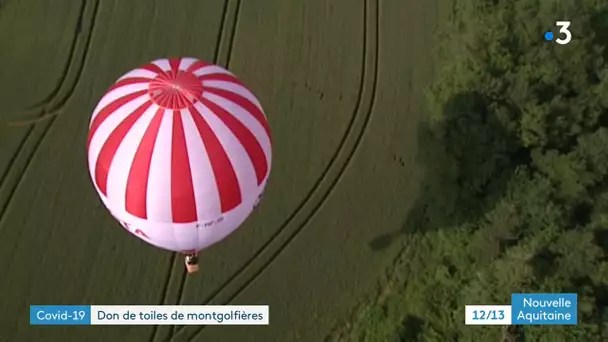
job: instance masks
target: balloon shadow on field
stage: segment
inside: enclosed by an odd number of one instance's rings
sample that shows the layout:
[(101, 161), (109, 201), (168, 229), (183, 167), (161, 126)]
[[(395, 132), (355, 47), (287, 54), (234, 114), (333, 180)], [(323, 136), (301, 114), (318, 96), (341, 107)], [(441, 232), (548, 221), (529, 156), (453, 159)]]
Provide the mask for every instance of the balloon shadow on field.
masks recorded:
[[(419, 126), (417, 161), (424, 169), (424, 178), (419, 196), (409, 213), (401, 229), (391, 233), (380, 235), (368, 242), (368, 246), (373, 250), (378, 251), (384, 250), (402, 235), (419, 233), (440, 229), (447, 229), (478, 218), (490, 209), (504, 194), (509, 179), (518, 165), (530, 163), (529, 151), (521, 147), (515, 134), (507, 130), (495, 111), (488, 111), (486, 104), (490, 102), (480, 94), (473, 92), (463, 92), (448, 99), (442, 109), (443, 122), (439, 123), (422, 122)], [(504, 108), (506, 113), (513, 112), (515, 108)]]

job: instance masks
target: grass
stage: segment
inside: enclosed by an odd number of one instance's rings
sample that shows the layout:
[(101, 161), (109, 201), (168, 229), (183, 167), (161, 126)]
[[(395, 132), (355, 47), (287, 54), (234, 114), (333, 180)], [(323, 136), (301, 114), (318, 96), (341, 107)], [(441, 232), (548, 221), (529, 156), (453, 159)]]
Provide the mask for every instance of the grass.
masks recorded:
[[(458, 330), (449, 328), (453, 325), (461, 325), (464, 320), (463, 312), (452, 312), (446, 310), (464, 289), (460, 287), (463, 279), (454, 276), (446, 266), (446, 258), (453, 260), (468, 249), (470, 237), (464, 230), (436, 231), (410, 236), (402, 254), (397, 258), (383, 292), (377, 297), (362, 305), (347, 325), (340, 326), (332, 335), (332, 341), (440, 341), (455, 340), (456, 336), (446, 336), (444, 332)], [(501, 327), (483, 327), (484, 339), (498, 341), (502, 335)], [(470, 342), (481, 336), (472, 332)], [(424, 338), (420, 335), (424, 326)], [(458, 339), (464, 341), (470, 339)]]
[(79, 33), (80, 14), (82, 9), (79, 1), (23, 0), (25, 1), (7, 1), (0, 9), (2, 16), (0, 20), (0, 41), (2, 45), (0, 49), (0, 60), (3, 64), (0, 74), (4, 83), (0, 97), (0, 101), (3, 105), (3, 109), (0, 113), (0, 120), (7, 120), (34, 113), (27, 113), (39, 108), (42, 103), (48, 101), (50, 96), (55, 94), (66, 73), (67, 65), (72, 58), (75, 51), (75, 41)]
[[(69, 53), (50, 58), (43, 71), (30, 70), (11, 54), (0, 53), (0, 63), (14, 66), (13, 73), (52, 80), (38, 83), (23, 81), (25, 91), (6, 99), (17, 111), (2, 111), (0, 118), (30, 118), (57, 110), (60, 114), (30, 126), (0, 131), (0, 175), (6, 174), (0, 188), (0, 275), (0, 290), (5, 297), (0, 314), (6, 328), (0, 332), (0, 340), (135, 340), (163, 341), (174, 335), (174, 341), (194, 340), (321, 341), (338, 319), (345, 317), (361, 297), (376, 290), (378, 276), (400, 248), (393, 242), (379, 248), (369, 243), (379, 236), (397, 230), (406, 218), (404, 210), (415, 201), (420, 173), (414, 160), (418, 122), (425, 105), (422, 91), (430, 79), (433, 36), (444, 2), (320, 1), (210, 1), (195, 3), (184, 0), (152, 1), (146, 7), (119, 0), (87, 1), (82, 11), (82, 22), (68, 69), (62, 69)], [(274, 134), (274, 164), (266, 198), (243, 228), (202, 255), (203, 273), (185, 280), (182, 261), (125, 234), (107, 213), (96, 196), (87, 174), (84, 145), (90, 112), (107, 87), (124, 72), (154, 58), (177, 55), (192, 56), (226, 65), (253, 89), (265, 106)], [(31, 328), (25, 319), (30, 304), (270, 304), (270, 327), (85, 327)], [(42, 29), (58, 47), (74, 34), (63, 25), (42, 23), (77, 22), (79, 7), (63, 7), (60, 15), (48, 10), (37, 16), (27, 12), (35, 3), (8, 1), (0, 18), (0, 29), (18, 18), (35, 29), (20, 31), (24, 61), (38, 61), (45, 56), (39, 33)], [(0, 74), (3, 86), (15, 76)], [(34, 103), (40, 111), (21, 111)]]

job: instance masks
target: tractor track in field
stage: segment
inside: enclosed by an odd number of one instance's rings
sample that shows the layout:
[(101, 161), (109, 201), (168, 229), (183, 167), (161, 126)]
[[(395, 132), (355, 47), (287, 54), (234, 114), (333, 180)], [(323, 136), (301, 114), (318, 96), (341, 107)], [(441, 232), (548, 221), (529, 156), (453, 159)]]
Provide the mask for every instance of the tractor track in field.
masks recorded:
[(88, 0), (81, 0), (81, 4), (80, 6), (79, 13), (71, 44), (71, 47), (62, 72), (55, 86), (47, 96), (41, 100), (25, 108), (25, 110), (40, 110), (53, 101), (60, 91), (63, 86), (66, 79), (68, 75), (68, 70), (69, 70), (73, 60), (78, 40), (82, 31), (84, 14), (86, 6)]
[[(72, 97), (81, 79), (95, 28), (97, 15), (101, 0), (90, 1), (82, 0), (78, 22), (75, 29), (75, 33), (73, 42), (66, 67), (63, 72), (60, 81), (52, 93), (49, 100), (38, 109), (40, 113), (39, 117), (61, 110)], [(56, 119), (56, 116), (51, 116), (48, 121), (40, 125), (34, 124), (23, 139), (9, 164), (5, 173), (0, 181), (0, 223), (1, 223), (14, 196), (19, 187), (22, 183), (24, 176), (39, 148), (42, 144)], [(10, 172), (14, 170), (14, 166), (21, 155), (21, 151), (29, 141), (32, 141), (32, 151), (26, 158), (22, 167), (14, 183), (12, 189), (8, 190), (8, 193), (2, 205), (2, 194), (8, 185), (5, 181), (9, 178)], [(87, 9), (92, 2), (92, 4), (90, 24), (83, 43), (79, 44), (83, 29), (82, 24)], [(73, 64), (78, 47), (84, 45), (79, 61), (76, 65)], [(66, 83), (71, 70), (77, 68), (72, 83)], [(41, 131), (37, 139), (33, 132), (38, 129)], [(60, 96), (61, 90), (67, 88), (66, 93)]]
[[(70, 45), (70, 49), (60, 77), (55, 86), (47, 96), (42, 100), (24, 109), (27, 111), (35, 111), (39, 113), (38, 117), (42, 116), (44, 111), (44, 106), (51, 102), (59, 92), (63, 85), (67, 76), (70, 67), (74, 58), (77, 43), (81, 32), (82, 20), (86, 4), (86, 0), (82, 0), (79, 11), (79, 15), (72, 40)], [(21, 141), (3, 173), (0, 177), (0, 189), (3, 185), (5, 180), (17, 157), (34, 129), (33, 124), (28, 130), (25, 136)]]
[[(274, 235), (236, 272), (205, 301), (200, 305), (211, 304), (229, 304), (258, 278), (286, 248), (304, 229), (333, 192), (359, 147), (371, 119), (376, 97), (378, 74), (379, 32), (379, 0), (364, 0), (363, 21), (364, 19), (362, 74), (360, 88), (354, 112), (347, 129), (340, 143), (328, 165), (313, 187), (302, 202), (280, 227)], [(186, 326), (178, 326), (170, 340), (193, 341), (207, 326), (190, 327), (190, 332), (186, 331)], [(229, 288), (243, 273), (246, 278), (232, 293), (222, 300), (221, 295), (225, 288)], [(247, 271), (256, 261), (261, 259), (261, 264), (247, 277)], [(296, 227), (293, 231), (283, 234), (291, 224), (295, 222)], [(265, 252), (271, 255), (264, 261), (260, 257)], [(303, 213), (308, 205), (311, 209), (308, 214)], [(353, 143), (347, 144), (352, 136), (356, 136)], [(331, 179), (331, 172), (337, 169), (335, 177)], [(300, 213), (302, 217), (298, 225), (297, 218)], [(319, 193), (318, 201), (311, 200)], [(282, 235), (286, 236), (283, 242), (279, 239)], [(342, 165), (334, 167), (341, 159)], [(348, 145), (352, 146), (350, 151), (346, 152)], [(180, 333), (186, 333), (184, 337), (180, 339)], [(278, 246), (271, 250), (273, 243)], [(362, 120), (357, 120), (362, 116)]]
[[(223, 65), (228, 68), (234, 40), (236, 27), (240, 8), (241, 0), (225, 0), (221, 15), (222, 17), (218, 31), (213, 63), (217, 65)], [(167, 276), (161, 294), (159, 305), (166, 304), (170, 293), (170, 287), (171, 281), (176, 273), (179, 272), (178, 280), (179, 282), (176, 297), (177, 304), (181, 303), (186, 282), (187, 276), (180, 267), (181, 263), (178, 259), (179, 253), (173, 253), (169, 260), (169, 266), (166, 272)], [(169, 341), (175, 332), (176, 326), (171, 326), (166, 328), (165, 338), (159, 337), (159, 333), (161, 333), (161, 329), (159, 325), (155, 325), (148, 341), (152, 342), (158, 339)], [(233, 24), (230, 31), (226, 32), (227, 23), (230, 16), (233, 16)], [(224, 41), (228, 44), (225, 58), (222, 55)], [(226, 41), (225, 35), (228, 36), (228, 40)], [(229, 5), (234, 4), (233, 8)], [(220, 60), (225, 59), (225, 61)]]

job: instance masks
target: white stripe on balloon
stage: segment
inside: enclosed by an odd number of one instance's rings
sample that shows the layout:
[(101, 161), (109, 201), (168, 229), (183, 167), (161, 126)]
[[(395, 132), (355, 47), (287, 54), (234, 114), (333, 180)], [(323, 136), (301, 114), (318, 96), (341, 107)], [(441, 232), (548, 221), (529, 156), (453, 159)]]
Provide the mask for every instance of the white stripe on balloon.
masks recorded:
[(193, 113), (189, 110), (183, 110), (182, 115), (185, 137), (188, 150), (188, 154), (192, 175), (192, 179), (195, 195), (197, 214), (199, 221), (214, 219), (221, 215), (221, 208), (219, 194), (209, 156), (196, 125), (192, 115), (199, 115), (197, 112)]
[(146, 131), (150, 123), (159, 107), (153, 103), (135, 123), (121, 142), (114, 158), (111, 164), (108, 176), (108, 198), (113, 204), (114, 208), (119, 208), (126, 211), (126, 191), (128, 183), (128, 179), (133, 161), (137, 150)]
[(225, 98), (212, 93), (204, 93), (203, 97), (209, 100), (222, 108), (244, 125), (255, 137), (261, 146), (267, 159), (267, 162), (270, 167), (271, 159), (271, 142), (262, 124), (243, 108), (237, 104)]
[(228, 127), (208, 108), (199, 102), (195, 105), (211, 128), (227, 155), (237, 176), (238, 184), (241, 192), (241, 196), (245, 196), (250, 193), (256, 193), (258, 186), (254, 166), (244, 147)]
[(153, 221), (168, 222), (173, 222), (172, 214), (171, 191), (171, 180), (172, 174), (171, 170), (172, 142), (172, 136), (173, 122), (172, 115), (165, 110), (161, 123), (153, 151), (152, 156), (148, 181), (147, 196), (147, 207), (148, 219)]
[(131, 114), (131, 113), (148, 100), (147, 96), (143, 95), (127, 103), (116, 111), (111, 113), (98, 128), (91, 141), (88, 154), (90, 172), (96, 186), (97, 181), (95, 175), (96, 164), (100, 153), (107, 140), (110, 135), (123, 120)]

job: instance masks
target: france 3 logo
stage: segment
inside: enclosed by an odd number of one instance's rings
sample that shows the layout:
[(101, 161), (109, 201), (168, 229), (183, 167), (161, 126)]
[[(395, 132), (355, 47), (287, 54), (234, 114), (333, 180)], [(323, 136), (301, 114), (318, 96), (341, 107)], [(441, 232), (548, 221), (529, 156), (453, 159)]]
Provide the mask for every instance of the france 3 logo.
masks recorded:
[[(559, 34), (555, 42), (561, 45), (565, 45), (569, 43), (572, 39), (572, 35), (569, 29), (571, 22), (569, 21), (557, 21), (555, 26), (559, 27)], [(556, 35), (551, 31), (547, 31), (544, 35), (545, 41), (553, 41)]]

